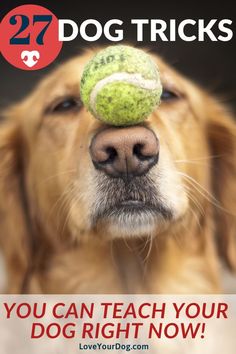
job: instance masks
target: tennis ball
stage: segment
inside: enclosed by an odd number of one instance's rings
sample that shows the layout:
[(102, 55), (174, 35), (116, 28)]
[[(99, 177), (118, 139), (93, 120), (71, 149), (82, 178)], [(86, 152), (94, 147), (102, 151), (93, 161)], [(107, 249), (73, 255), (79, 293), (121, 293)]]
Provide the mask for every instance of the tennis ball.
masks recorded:
[(81, 98), (87, 108), (95, 117), (108, 124), (116, 126), (120, 126), (133, 125), (144, 121), (154, 110), (160, 102), (160, 98), (162, 91), (158, 68), (151, 59), (150, 56), (143, 51), (129, 46), (121, 45), (116, 46), (110, 46), (99, 52), (86, 65), (82, 76), (80, 89), (81, 91)]

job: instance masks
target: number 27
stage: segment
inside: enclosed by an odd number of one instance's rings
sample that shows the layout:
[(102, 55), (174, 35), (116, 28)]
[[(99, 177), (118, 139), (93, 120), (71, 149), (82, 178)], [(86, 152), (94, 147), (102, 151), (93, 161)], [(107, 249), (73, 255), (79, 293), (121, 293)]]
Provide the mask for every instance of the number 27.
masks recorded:
[[(10, 40), (10, 44), (17, 45), (15, 44), (22, 45), (29, 45), (30, 43), (30, 34), (27, 35), (29, 36), (23, 37), (19, 37), (19, 36), (29, 25), (29, 20), (28, 16), (24, 15), (13, 15), (10, 19), (10, 24), (12, 25), (16, 25), (18, 21), (17, 22), (17, 17), (21, 17), (21, 24), (20, 28)], [(41, 31), (36, 38), (36, 42), (39, 46), (44, 44), (43, 39), (46, 32), (52, 20), (52, 15), (34, 15), (33, 18), (33, 25), (37, 22), (47, 22), (47, 23)]]

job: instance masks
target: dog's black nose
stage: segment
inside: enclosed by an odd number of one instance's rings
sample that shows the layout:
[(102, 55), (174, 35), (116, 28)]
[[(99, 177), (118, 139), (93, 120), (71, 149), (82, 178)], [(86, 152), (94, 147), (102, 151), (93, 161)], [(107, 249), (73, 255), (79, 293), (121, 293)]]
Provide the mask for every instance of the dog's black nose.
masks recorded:
[(102, 131), (95, 135), (90, 146), (90, 154), (95, 167), (100, 170), (101, 170), (111, 177), (119, 177), (124, 179), (128, 179), (135, 176), (140, 176), (145, 174), (157, 163), (159, 154), (159, 141), (153, 132), (148, 128), (141, 126), (133, 126), (135, 127), (119, 128), (109, 128)]

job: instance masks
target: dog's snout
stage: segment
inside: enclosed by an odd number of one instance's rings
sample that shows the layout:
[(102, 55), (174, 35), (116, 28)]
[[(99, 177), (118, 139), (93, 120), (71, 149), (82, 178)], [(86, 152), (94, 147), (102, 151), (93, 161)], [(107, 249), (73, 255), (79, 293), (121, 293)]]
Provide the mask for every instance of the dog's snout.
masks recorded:
[(153, 132), (148, 128), (141, 126), (134, 126), (136, 127), (118, 128), (109, 128), (98, 133), (93, 139), (90, 148), (90, 152), (92, 160), (96, 168), (101, 170), (111, 177), (120, 177), (124, 179), (130, 178), (136, 176), (140, 176), (147, 173), (150, 169), (153, 166), (157, 163), (159, 154), (159, 141)]

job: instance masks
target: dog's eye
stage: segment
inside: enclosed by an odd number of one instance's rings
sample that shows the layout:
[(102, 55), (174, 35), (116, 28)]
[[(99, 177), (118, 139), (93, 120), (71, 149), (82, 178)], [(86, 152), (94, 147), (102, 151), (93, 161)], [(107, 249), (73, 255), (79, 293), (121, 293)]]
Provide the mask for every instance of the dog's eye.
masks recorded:
[(178, 94), (174, 92), (164, 88), (162, 92), (161, 99), (163, 101), (169, 101), (176, 100), (180, 97), (179, 96)]
[(67, 97), (69, 98), (64, 98), (64, 99), (54, 104), (53, 107), (51, 107), (50, 111), (53, 113), (64, 113), (72, 111), (76, 111), (80, 109), (82, 106), (82, 105), (81, 101), (77, 98), (71, 97)]

